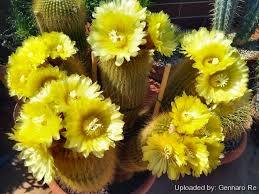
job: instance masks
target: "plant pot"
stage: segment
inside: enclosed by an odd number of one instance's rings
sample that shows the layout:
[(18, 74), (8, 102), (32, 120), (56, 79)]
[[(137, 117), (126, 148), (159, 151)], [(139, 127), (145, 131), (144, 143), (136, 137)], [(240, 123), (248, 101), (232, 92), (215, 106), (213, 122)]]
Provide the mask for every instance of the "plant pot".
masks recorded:
[[(150, 190), (156, 179), (156, 177), (154, 176), (148, 176), (142, 185), (139, 187), (133, 192), (130, 194), (145, 194)], [(53, 194), (70, 194), (68, 193), (67, 193), (61, 189), (59, 185), (54, 181), (52, 181), (49, 185), (49, 187)], [(126, 188), (125, 188), (126, 190), (128, 189)]]
[(223, 157), (221, 161), (221, 165), (227, 164), (232, 162), (236, 160), (242, 155), (245, 150), (247, 146), (247, 132), (244, 132), (242, 136), (242, 139), (240, 145), (234, 150), (228, 153)]

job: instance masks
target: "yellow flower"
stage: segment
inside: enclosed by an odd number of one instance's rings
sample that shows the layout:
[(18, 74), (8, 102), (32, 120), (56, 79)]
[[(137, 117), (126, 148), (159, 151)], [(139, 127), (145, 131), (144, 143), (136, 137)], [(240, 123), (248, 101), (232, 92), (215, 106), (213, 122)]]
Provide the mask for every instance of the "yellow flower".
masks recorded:
[(147, 18), (147, 22), (148, 28), (147, 30), (150, 37), (157, 50), (161, 53), (168, 57), (171, 56), (173, 52), (176, 48), (177, 44), (175, 32), (176, 30), (174, 26), (170, 23), (169, 15), (165, 14), (162, 10), (160, 13), (150, 13)]
[(32, 175), (38, 180), (36, 181), (41, 181), (43, 178), (43, 184), (47, 183), (48, 185), (55, 177), (55, 167), (53, 158), (47, 147), (43, 145), (36, 145), (32, 147), (30, 147), (26, 146), (21, 143), (17, 143), (15, 146), (15, 150), (20, 151), (18, 158), (19, 156), (19, 159), (25, 160), (25, 166), (27, 166), (30, 173), (34, 174)]
[(247, 68), (245, 61), (241, 60), (240, 58), (237, 62), (225, 69), (217, 72), (213, 74), (203, 74), (199, 75), (196, 79), (197, 83), (196, 86), (196, 90), (201, 97), (202, 97), (206, 100), (207, 104), (214, 103), (220, 103), (224, 102), (227, 103), (231, 101), (244, 95), (244, 94), (247, 90), (248, 76), (248, 66)]
[(83, 154), (86, 158), (91, 152), (97, 157), (102, 158), (105, 151), (109, 149), (110, 146), (115, 148), (115, 141), (119, 141), (123, 139), (123, 134), (122, 136), (124, 122), (122, 120), (122, 114), (118, 111), (119, 109), (116, 105), (112, 104), (109, 99), (103, 100), (99, 98), (92, 99), (82, 98), (72, 102), (64, 115), (64, 125), (66, 129), (63, 135), (66, 139), (65, 147), (76, 151)]
[(62, 71), (60, 71), (58, 67), (53, 67), (49, 65), (50, 66), (39, 68), (33, 71), (29, 74), (26, 82), (24, 86), (19, 86), (23, 88), (23, 96), (27, 97), (31, 97), (37, 94), (40, 90), (45, 84), (54, 80), (62, 79), (62, 78), (66, 77), (66, 73)]
[(23, 105), (21, 110), (20, 115), (15, 126), (15, 129), (11, 135), (10, 133), (10, 138), (18, 142), (22, 142), (24, 145), (33, 146), (37, 144), (44, 144), (50, 146), (52, 143), (53, 139), (57, 140), (60, 138), (59, 131), (63, 128), (61, 122), (61, 118), (47, 105), (42, 103), (36, 102), (30, 102)]
[(189, 167), (191, 168), (192, 175), (196, 177), (199, 177), (205, 170), (206, 172), (209, 167), (209, 160), (208, 158), (210, 153), (208, 151), (206, 146), (202, 141), (200, 138), (196, 137), (185, 136), (183, 142), (183, 143), (185, 146), (185, 152), (187, 156), (188, 166)]
[(75, 42), (70, 40), (70, 38), (66, 35), (62, 33), (58, 32), (53, 32), (49, 33), (43, 33), (42, 38), (43, 42), (47, 45), (50, 57), (53, 59), (60, 57), (61, 58), (65, 60), (73, 55), (77, 52), (77, 49), (75, 47)]
[(201, 102), (199, 98), (191, 96), (188, 96), (184, 93), (182, 97), (178, 97), (176, 98), (174, 103), (172, 103), (172, 110), (171, 114), (172, 120), (172, 124), (176, 129), (177, 132), (187, 134), (193, 134), (196, 130), (200, 129), (206, 125), (211, 115), (206, 105)]
[(182, 47), (186, 55), (196, 62), (192, 66), (196, 68), (202, 73), (210, 73), (208, 74), (214, 73), (220, 70), (224, 70), (238, 60), (235, 55), (236, 50), (231, 47), (232, 39), (228, 39), (223, 32), (213, 30), (210, 32), (205, 28), (200, 28), (199, 31), (193, 30), (193, 32), (189, 34), (185, 35), (182, 41)]
[(194, 134), (195, 136), (202, 137), (206, 137), (214, 139), (215, 141), (219, 141), (220, 142), (224, 140), (223, 128), (222, 127), (221, 121), (219, 117), (212, 113), (210, 118), (208, 122), (204, 127), (199, 130), (197, 130)]
[(221, 158), (223, 158), (224, 144), (219, 141), (215, 141), (215, 139), (213, 138), (203, 138), (203, 141), (207, 147), (207, 149), (209, 153), (209, 167), (208, 169), (204, 169), (203, 172), (206, 175), (212, 172), (212, 170), (216, 169), (221, 163)]
[(111, 59), (116, 59), (115, 65), (119, 66), (123, 64), (124, 60), (130, 61), (130, 57), (136, 57), (140, 48), (138, 47), (146, 42), (144, 38), (146, 34), (144, 33), (145, 24), (144, 20), (146, 16), (145, 12), (146, 10), (141, 8), (136, 0), (122, 0), (120, 1), (115, 1), (102, 4), (100, 7), (96, 8), (96, 13), (93, 14), (94, 18), (91, 31), (89, 35), (88, 40), (96, 56), (99, 56), (101, 60), (107, 61)]
[(26, 95), (24, 89), (25, 84), (26, 86), (27, 81), (32, 70), (33, 69), (29, 66), (25, 65), (24, 66), (8, 65), (7, 72), (7, 83), (11, 97), (16, 95), (20, 98), (24, 97)]
[(92, 83), (92, 80), (89, 78), (84, 76), (80, 76), (75, 74), (68, 77), (65, 77), (62, 79), (50, 82), (47, 84), (45, 86), (36, 96), (32, 98), (32, 101), (37, 102), (42, 102), (46, 103), (51, 104), (55, 107), (58, 112), (66, 111), (67, 107), (69, 106), (71, 101), (73, 101), (87, 98), (88, 99), (103, 98), (100, 91), (100, 86), (96, 83)]
[(152, 174), (157, 175), (159, 178), (163, 174), (167, 173), (169, 178), (172, 180), (178, 180), (181, 174), (185, 172), (188, 173), (188, 171), (185, 167), (186, 161), (185, 150), (185, 146), (180, 141), (179, 135), (175, 134), (170, 134), (166, 133), (160, 134), (154, 134), (147, 139), (147, 145), (143, 146), (142, 150), (143, 152), (143, 160), (148, 162), (148, 169), (152, 171)]
[(19, 59), (27, 61), (28, 62), (27, 65), (31, 65), (35, 67), (39, 66), (39, 65), (44, 63), (46, 59), (49, 55), (48, 50), (48, 48), (41, 39), (40, 35), (39, 37), (31, 37), (24, 41), (22, 45), (16, 52), (17, 57), (16, 60), (12, 61), (12, 58), (10, 58), (10, 63), (13, 64), (20, 65), (16, 63), (17, 58), (22, 57)]

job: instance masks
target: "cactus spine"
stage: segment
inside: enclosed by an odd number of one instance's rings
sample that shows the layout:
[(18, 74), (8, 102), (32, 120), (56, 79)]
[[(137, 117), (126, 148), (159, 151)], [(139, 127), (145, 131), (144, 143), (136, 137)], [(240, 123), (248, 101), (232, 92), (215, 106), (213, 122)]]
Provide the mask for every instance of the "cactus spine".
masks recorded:
[(259, 0), (249, 0), (247, 3), (247, 12), (244, 17), (242, 24), (239, 31), (238, 30), (237, 34), (235, 38), (235, 42), (238, 44), (241, 44), (247, 41), (255, 31), (256, 27), (258, 26), (259, 10)]
[(120, 67), (116, 67), (114, 59), (106, 62), (100, 62), (98, 66), (100, 75), (100, 84), (102, 87), (103, 93), (105, 97), (110, 97), (113, 102), (114, 103), (120, 106), (120, 111), (125, 115), (124, 119), (126, 128), (131, 126), (134, 122), (137, 117), (147, 91), (148, 83), (148, 76), (151, 70), (152, 66), (152, 57), (150, 51), (144, 50), (145, 51), (140, 51), (139, 55), (132, 59), (128, 62), (124, 62)]
[(79, 50), (80, 59), (83, 60), (86, 66), (86, 70), (88, 73), (91, 72), (91, 62), (90, 51), (89, 51), (86, 39), (85, 22), (86, 12), (83, 0), (34, 0), (33, 7), (34, 14), (39, 27), (41, 32), (49, 32), (53, 31), (62, 32), (68, 35), (72, 40), (76, 42), (76, 46)]
[(54, 160), (58, 177), (62, 183), (66, 185), (72, 190), (78, 192), (97, 192), (99, 191), (108, 184), (112, 182), (115, 170), (117, 164), (116, 153), (114, 149), (112, 149), (106, 152), (103, 158), (97, 158), (93, 155), (89, 155), (89, 157), (85, 158), (80, 154), (74, 152), (70, 150), (64, 148), (60, 146), (56, 146), (52, 149), (52, 153)]
[(119, 154), (120, 164), (120, 168), (127, 172), (139, 172), (147, 170), (147, 163), (142, 160), (143, 156), (142, 147), (145, 145), (148, 138), (153, 133), (162, 133), (170, 128), (171, 118), (169, 114), (162, 114), (155, 118), (145, 127), (136, 135), (131, 137), (125, 144), (123, 148), (121, 149)]
[(215, 3), (214, 14), (214, 18), (213, 25), (215, 29), (224, 31), (226, 33), (230, 33), (234, 19), (234, 18), (236, 15), (238, 7), (238, 0), (216, 0)]
[(171, 102), (175, 100), (173, 99), (177, 96), (180, 96), (184, 91), (188, 95), (196, 95), (195, 86), (194, 88), (195, 78), (196, 78), (198, 74), (198, 70), (197, 70), (192, 67), (193, 61), (189, 60), (191, 59), (186, 58), (179, 62), (176, 66), (172, 68), (169, 77), (167, 87), (165, 91), (164, 98), (162, 101), (162, 105), (161, 107), (163, 111), (167, 111), (172, 108), (171, 107)]

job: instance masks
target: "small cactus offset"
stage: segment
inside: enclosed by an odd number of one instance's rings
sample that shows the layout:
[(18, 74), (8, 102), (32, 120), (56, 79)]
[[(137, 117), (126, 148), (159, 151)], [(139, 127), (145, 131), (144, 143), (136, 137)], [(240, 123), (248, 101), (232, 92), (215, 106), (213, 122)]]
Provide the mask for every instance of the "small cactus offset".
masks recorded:
[(85, 22), (86, 12), (83, 0), (58, 0), (60, 1), (54, 0), (34, 0), (33, 5), (33, 11), (37, 21), (39, 27), (41, 32), (49, 32), (53, 31), (62, 32), (68, 35), (72, 40), (76, 42), (76, 46), (79, 50), (80, 59), (81, 57), (84, 62), (87, 73), (91, 72), (91, 60), (90, 54), (87, 43), (86, 38)]
[(240, 29), (237, 33), (236, 37), (235, 38), (235, 43), (238, 45), (246, 43), (254, 32), (258, 25), (259, 15), (259, 0), (248, 0), (247, 5), (247, 11), (242, 22)]
[(100, 84), (102, 88), (104, 96), (110, 97), (114, 103), (120, 106), (120, 110), (125, 116), (124, 120), (125, 122), (125, 127), (129, 127), (135, 120), (143, 102), (147, 91), (148, 83), (148, 76), (151, 70), (152, 66), (152, 56), (149, 50), (143, 50), (137, 57), (133, 58), (128, 62), (124, 62), (120, 67), (116, 66), (114, 59), (106, 62), (103, 61), (98, 65), (100, 73)]
[(97, 192), (99, 191), (113, 181), (114, 174), (117, 163), (116, 154), (116, 150), (112, 149), (106, 152), (103, 158), (98, 158), (92, 155), (87, 158), (83, 157), (83, 155), (77, 153), (63, 148), (58, 146), (52, 148), (52, 152), (56, 168), (58, 179), (72, 190), (78, 192)]

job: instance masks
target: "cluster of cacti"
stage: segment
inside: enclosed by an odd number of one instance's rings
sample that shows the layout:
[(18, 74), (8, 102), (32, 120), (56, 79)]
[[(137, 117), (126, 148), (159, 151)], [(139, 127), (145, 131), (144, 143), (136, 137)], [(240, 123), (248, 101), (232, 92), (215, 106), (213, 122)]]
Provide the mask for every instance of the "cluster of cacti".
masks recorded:
[[(97, 192), (113, 182), (119, 173), (115, 170), (132, 174), (136, 172), (149, 170), (158, 177), (166, 173), (171, 180), (178, 180), (181, 176), (190, 175), (197, 177), (203, 174), (207, 175), (219, 165), (224, 151), (224, 141), (240, 140), (243, 131), (250, 127), (251, 115), (251, 105), (248, 87), (248, 69), (245, 62), (235, 48), (231, 46), (232, 40), (219, 31), (215, 30), (209, 31), (204, 27), (185, 34), (181, 39), (181, 52), (185, 56), (171, 69), (167, 83), (164, 74), (160, 93), (157, 100), (152, 97), (152, 103), (146, 103), (149, 90), (149, 75), (152, 68), (154, 50), (168, 57), (173, 55), (179, 40), (176, 27), (172, 25), (168, 15), (163, 12), (151, 13), (136, 0), (118, 0), (102, 2), (95, 10), (88, 38), (86, 36), (85, 21), (86, 13), (84, 0), (34, 0), (33, 10), (42, 35), (27, 39), (9, 59), (7, 71), (7, 82), (11, 95), (19, 97), (24, 102), (10, 138), (16, 142), (15, 149), (20, 151), (20, 158), (25, 159), (25, 164), (37, 180), (43, 180), (48, 184), (56, 180), (77, 192)], [(237, 9), (237, 4), (230, 0), (225, 2), (224, 22), (214, 24), (229, 31), (233, 21), (231, 11)], [(90, 57), (95, 57), (97, 63), (91, 64)], [(142, 108), (149, 105), (147, 114)], [(150, 116), (155, 103), (154, 114)], [(81, 59), (86, 64), (83, 68)], [(161, 114), (159, 110), (159, 102), (161, 106)], [(91, 80), (97, 81), (99, 85)]]
[[(234, 40), (234, 44), (241, 47), (249, 41), (250, 41), (251, 35), (256, 32), (255, 31), (258, 26), (259, 8), (259, 1), (257, 0), (246, 0), (245, 2), (237, 0), (216, 0), (214, 5), (213, 16), (213, 28), (217, 30), (221, 30), (225, 32), (227, 34), (236, 32), (236, 34)], [(239, 23), (237, 29), (237, 31), (233, 31), (235, 30), (234, 23), (237, 23), (237, 19), (242, 13), (244, 16)], [(240, 7), (243, 7), (244, 11), (244, 13), (242, 12), (242, 8)], [(256, 46), (252, 49), (256, 50)]]
[[(223, 130), (225, 137), (225, 142), (232, 141), (239, 141), (244, 131), (250, 128), (252, 123), (252, 117), (253, 111), (251, 103), (251, 99), (248, 90), (247, 92), (248, 74), (248, 69), (245, 65), (245, 63), (238, 53), (231, 48), (230, 44), (232, 43), (231, 39), (223, 41), (225, 43), (220, 46), (220, 41), (216, 40), (215, 31), (210, 32), (211, 38), (207, 37), (205, 32), (201, 30), (192, 34), (194, 35), (188, 35), (183, 38), (182, 45), (186, 51), (193, 60), (188, 63), (184, 63), (172, 70), (171, 76), (172, 78), (169, 77), (168, 86), (165, 93), (165, 96), (162, 102), (162, 108), (167, 111), (170, 106), (170, 103), (175, 97), (183, 92), (192, 95), (197, 95), (201, 97), (221, 119)], [(197, 50), (195, 50), (196, 46), (195, 39), (206, 42), (203, 47), (198, 41), (197, 43)], [(210, 44), (215, 46), (214, 49), (218, 47), (218, 51), (213, 50), (208, 52)], [(222, 69), (217, 72), (213, 63), (218, 67), (222, 64)], [(206, 63), (207, 57), (213, 56), (210, 63)], [(170, 90), (175, 90), (176, 95), (170, 95)], [(239, 87), (234, 89), (233, 85), (238, 82)], [(220, 52), (220, 47), (224, 50), (224, 54)], [(239, 76), (239, 80), (233, 80)], [(205, 53), (198, 53), (203, 51), (204, 49)], [(178, 72), (177, 69), (183, 69)], [(232, 67), (228, 66), (232, 63)], [(206, 76), (201, 74), (209, 74)], [(175, 89), (179, 88), (179, 92)], [(234, 68), (235, 65), (238, 69)], [(188, 81), (184, 81), (185, 78)], [(235, 93), (232, 97), (231, 95)]]

